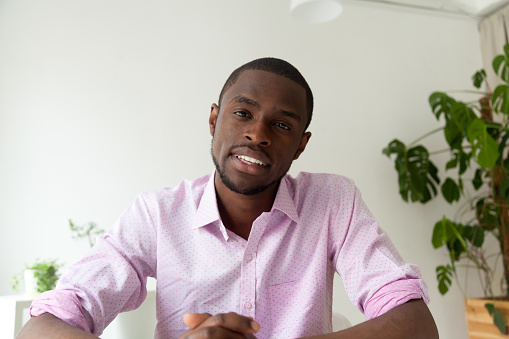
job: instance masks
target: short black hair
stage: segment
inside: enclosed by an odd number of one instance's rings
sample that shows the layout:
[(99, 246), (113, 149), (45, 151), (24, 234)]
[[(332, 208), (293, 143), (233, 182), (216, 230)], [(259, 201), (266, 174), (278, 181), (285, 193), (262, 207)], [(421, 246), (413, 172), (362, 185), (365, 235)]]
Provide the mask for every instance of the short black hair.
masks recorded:
[(242, 72), (246, 70), (260, 70), (265, 71), (285, 77), (295, 82), (304, 88), (306, 92), (306, 100), (307, 116), (308, 120), (305, 127), (305, 131), (307, 129), (311, 121), (312, 117), (314, 103), (313, 102), (313, 94), (308, 84), (300, 72), (292, 65), (288, 62), (281, 59), (270, 57), (256, 59), (245, 64), (234, 70), (226, 81), (220, 93), (218, 104), (220, 107), (224, 93), (235, 83)]

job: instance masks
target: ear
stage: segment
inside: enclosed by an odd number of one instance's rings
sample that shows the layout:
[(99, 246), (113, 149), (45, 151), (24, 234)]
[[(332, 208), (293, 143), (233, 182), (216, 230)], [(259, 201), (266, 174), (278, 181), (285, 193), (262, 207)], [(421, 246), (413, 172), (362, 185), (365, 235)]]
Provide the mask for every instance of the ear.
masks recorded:
[(214, 133), (217, 119), (219, 112), (219, 108), (216, 104), (212, 104), (211, 106), (211, 110), (209, 118), (209, 127), (211, 136), (214, 136)]
[(302, 137), (300, 145), (295, 155), (293, 160), (297, 160), (302, 153), (305, 149), (308, 142), (311, 136), (311, 132), (305, 132)]

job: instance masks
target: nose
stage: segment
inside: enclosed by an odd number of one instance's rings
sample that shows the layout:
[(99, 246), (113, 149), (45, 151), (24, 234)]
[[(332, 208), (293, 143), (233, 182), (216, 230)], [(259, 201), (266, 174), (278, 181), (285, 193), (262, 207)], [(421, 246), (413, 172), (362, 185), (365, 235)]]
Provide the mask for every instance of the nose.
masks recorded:
[(264, 146), (270, 146), (271, 142), (270, 133), (266, 124), (261, 121), (259, 122), (253, 122), (249, 127), (244, 133), (244, 138), (249, 141), (250, 141), (257, 145)]

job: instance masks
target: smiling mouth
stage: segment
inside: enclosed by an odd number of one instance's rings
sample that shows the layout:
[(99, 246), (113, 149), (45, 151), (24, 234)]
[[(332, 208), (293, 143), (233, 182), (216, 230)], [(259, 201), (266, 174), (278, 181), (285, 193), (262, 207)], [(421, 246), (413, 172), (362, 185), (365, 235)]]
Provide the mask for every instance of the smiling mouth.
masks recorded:
[(264, 163), (261, 161), (247, 156), (239, 155), (235, 155), (235, 157), (239, 159), (241, 161), (246, 164), (251, 165), (267, 166), (268, 165)]

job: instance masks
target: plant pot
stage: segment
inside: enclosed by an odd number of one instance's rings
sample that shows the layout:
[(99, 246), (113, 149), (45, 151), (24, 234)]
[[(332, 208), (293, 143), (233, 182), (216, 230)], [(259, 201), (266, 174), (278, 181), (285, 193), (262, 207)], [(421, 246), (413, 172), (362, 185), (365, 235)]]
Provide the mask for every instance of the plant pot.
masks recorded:
[(29, 298), (33, 298), (40, 294), (38, 291), (38, 286), (37, 282), (38, 282), (37, 278), (35, 276), (35, 271), (37, 270), (31, 269), (25, 269), (23, 273), (24, 287), (24, 293), (25, 297)]
[(466, 317), (467, 323), (468, 335), (469, 339), (494, 339), (499, 338), (508, 339), (509, 335), (502, 334), (493, 322), (493, 319), (484, 305), (490, 303), (494, 304), (497, 309), (502, 313), (507, 324), (509, 324), (509, 301), (505, 300), (489, 299), (467, 299), (465, 302)]

